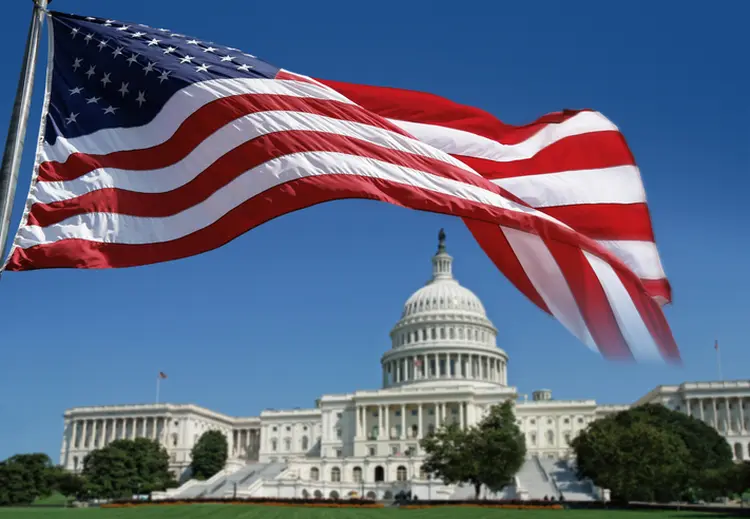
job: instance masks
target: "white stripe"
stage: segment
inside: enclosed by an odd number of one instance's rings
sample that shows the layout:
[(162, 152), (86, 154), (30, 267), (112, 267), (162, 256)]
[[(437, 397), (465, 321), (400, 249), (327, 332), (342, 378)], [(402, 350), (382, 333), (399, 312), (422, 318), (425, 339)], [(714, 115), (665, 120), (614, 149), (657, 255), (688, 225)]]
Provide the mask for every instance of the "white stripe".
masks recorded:
[(656, 244), (650, 241), (614, 240), (597, 240), (598, 243), (620, 259), (641, 279), (664, 279), (666, 276), (660, 258)]
[(522, 267), (533, 286), (554, 316), (575, 336), (594, 351), (599, 351), (585, 322), (567, 282), (552, 254), (539, 236), (507, 227), (500, 226)]
[(539, 208), (583, 204), (623, 204), (642, 203), (647, 201), (639, 170), (636, 166), (629, 165), (598, 169), (570, 171), (496, 179), (492, 181), (533, 206)]
[(417, 138), (449, 153), (501, 162), (509, 162), (531, 158), (544, 148), (566, 137), (602, 131), (616, 131), (617, 127), (599, 112), (582, 112), (562, 122), (545, 125), (534, 135), (520, 143), (510, 145), (502, 144), (494, 140), (469, 132), (436, 125), (397, 120), (390, 121)]
[(247, 171), (214, 193), (204, 201), (177, 214), (161, 218), (140, 217), (108, 213), (92, 213), (73, 216), (59, 223), (45, 227), (27, 226), (19, 231), (15, 244), (23, 248), (75, 238), (98, 242), (134, 244), (158, 243), (180, 238), (210, 225), (222, 216), (248, 199), (276, 186), (295, 179), (328, 174), (346, 174), (387, 180), (445, 195), (449, 195), (480, 204), (485, 204), (516, 212), (530, 214), (555, 222), (555, 220), (531, 208), (519, 205), (493, 192), (458, 181), (372, 159), (338, 153), (322, 152), (308, 152), (287, 155), (264, 163)]
[(46, 203), (73, 198), (98, 189), (115, 188), (144, 193), (159, 193), (171, 191), (187, 184), (226, 153), (247, 142), (263, 135), (291, 130), (315, 131), (352, 137), (390, 149), (430, 158), (447, 163), (476, 175), (470, 167), (454, 158), (421, 142), (391, 131), (368, 125), (309, 113), (288, 111), (255, 112), (229, 123), (205, 139), (183, 159), (169, 166), (153, 170), (129, 170), (113, 168), (99, 168), (71, 181), (38, 182), (33, 195), (34, 202)]
[(643, 320), (628, 292), (611, 266), (599, 258), (591, 254), (584, 252), (585, 256), (599, 280), (612, 309), (620, 330), (634, 357), (638, 361), (653, 361), (662, 359), (659, 349)]
[(152, 147), (168, 140), (185, 120), (203, 106), (222, 97), (247, 94), (272, 94), (326, 100), (334, 100), (350, 104), (355, 104), (328, 87), (299, 81), (250, 78), (231, 78), (205, 81), (192, 84), (178, 91), (171, 97), (152, 121), (140, 127), (103, 129), (93, 133), (68, 139), (59, 136), (54, 145), (46, 147), (44, 160), (64, 162), (71, 153), (102, 154)]

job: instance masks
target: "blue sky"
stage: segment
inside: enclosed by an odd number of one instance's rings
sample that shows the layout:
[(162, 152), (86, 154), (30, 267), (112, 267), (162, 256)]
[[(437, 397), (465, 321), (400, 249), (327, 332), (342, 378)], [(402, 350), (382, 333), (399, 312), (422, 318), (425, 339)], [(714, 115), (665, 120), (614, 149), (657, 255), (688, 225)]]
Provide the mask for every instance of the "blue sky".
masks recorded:
[[(498, 344), (510, 354), (509, 379), (522, 392), (549, 387), (557, 398), (594, 398), (605, 403), (629, 403), (657, 385), (718, 378), (713, 339), (720, 339), (724, 378), (747, 378), (750, 355), (747, 192), (750, 187), (750, 74), (746, 66), (749, 43), (745, 25), (750, 5), (743, 2), (656, 2), (636, 1), (621, 5), (593, 1), (463, 2), (383, 0), (376, 3), (289, 1), (282, 8), (272, 2), (127, 1), (55, 0), (56, 10), (161, 26), (245, 50), (284, 68), (321, 78), (425, 90), (489, 110), (508, 123), (520, 124), (561, 108), (595, 108), (619, 125), (632, 147), (644, 177), (660, 251), (674, 290), (674, 304), (666, 311), (685, 361), (682, 367), (610, 363), (591, 353), (557, 323), (527, 302), (493, 266), (458, 219), (363, 201), (333, 202), (277, 219), (208, 254), (167, 264), (111, 271), (45, 271), (5, 274), (0, 282), (0, 460), (16, 452), (42, 451), (59, 456), (63, 410), (72, 406), (152, 402), (157, 372), (170, 376), (162, 385), (162, 401), (197, 403), (232, 415), (255, 415), (263, 409), (311, 406), (319, 394), (377, 387), (380, 381), (379, 356), (390, 346), (388, 332), (400, 315), (402, 302), (428, 279), (438, 229), (445, 226), (457, 278), (480, 296), (499, 331)], [(3, 10), (5, 28), (0, 34), (0, 123), (4, 128), (10, 112), (29, 18), (30, 2), (7, 2)], [(41, 101), (41, 76), (36, 85), (30, 129), (13, 220), (14, 228), (28, 187)]]

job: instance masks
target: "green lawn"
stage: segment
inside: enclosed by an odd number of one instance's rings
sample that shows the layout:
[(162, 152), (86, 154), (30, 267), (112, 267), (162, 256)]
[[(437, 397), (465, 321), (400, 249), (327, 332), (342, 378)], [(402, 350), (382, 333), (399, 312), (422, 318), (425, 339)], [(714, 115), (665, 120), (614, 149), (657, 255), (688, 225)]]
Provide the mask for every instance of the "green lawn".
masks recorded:
[(718, 514), (689, 512), (613, 511), (563, 510), (516, 510), (469, 508), (442, 508), (409, 510), (387, 509), (337, 509), (240, 505), (188, 505), (115, 509), (60, 509), (50, 508), (0, 509), (0, 519), (392, 519), (396, 518), (403, 519), (611, 519), (689, 519), (724, 517)]

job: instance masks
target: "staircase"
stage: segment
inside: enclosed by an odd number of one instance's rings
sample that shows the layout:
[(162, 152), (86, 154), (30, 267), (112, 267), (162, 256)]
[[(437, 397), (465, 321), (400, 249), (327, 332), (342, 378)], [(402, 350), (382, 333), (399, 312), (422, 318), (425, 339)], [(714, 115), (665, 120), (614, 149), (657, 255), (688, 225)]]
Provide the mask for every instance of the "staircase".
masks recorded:
[(575, 501), (597, 501), (597, 495), (593, 483), (588, 480), (580, 480), (577, 476), (576, 472), (573, 466), (567, 461), (561, 460), (543, 459), (539, 461), (549, 476), (556, 484), (559, 490), (566, 500)]
[(521, 487), (528, 492), (528, 498), (532, 500), (541, 500), (545, 497), (559, 499), (559, 493), (545, 471), (540, 460), (537, 456), (533, 456), (531, 459), (525, 460), (517, 476)]
[(202, 498), (231, 497), (234, 493), (236, 482), (238, 495), (259, 480), (266, 480), (273, 479), (285, 469), (286, 465), (282, 463), (255, 463), (247, 465), (232, 473), (227, 473), (224, 469), (208, 480), (201, 482), (191, 480), (163, 497), (174, 498)]

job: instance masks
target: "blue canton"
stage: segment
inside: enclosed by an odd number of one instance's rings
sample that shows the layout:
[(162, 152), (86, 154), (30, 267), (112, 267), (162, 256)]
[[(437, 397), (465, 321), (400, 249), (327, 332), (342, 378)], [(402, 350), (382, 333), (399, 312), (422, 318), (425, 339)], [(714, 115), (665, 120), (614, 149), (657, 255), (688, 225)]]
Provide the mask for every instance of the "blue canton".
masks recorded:
[(175, 92), (195, 82), (224, 78), (274, 78), (280, 70), (250, 54), (211, 42), (206, 42), (165, 29), (155, 29), (144, 25), (52, 12), (54, 54), (49, 107), (45, 137), (46, 142), (53, 145), (59, 135), (68, 138), (92, 133), (105, 128), (140, 126), (152, 120)]

